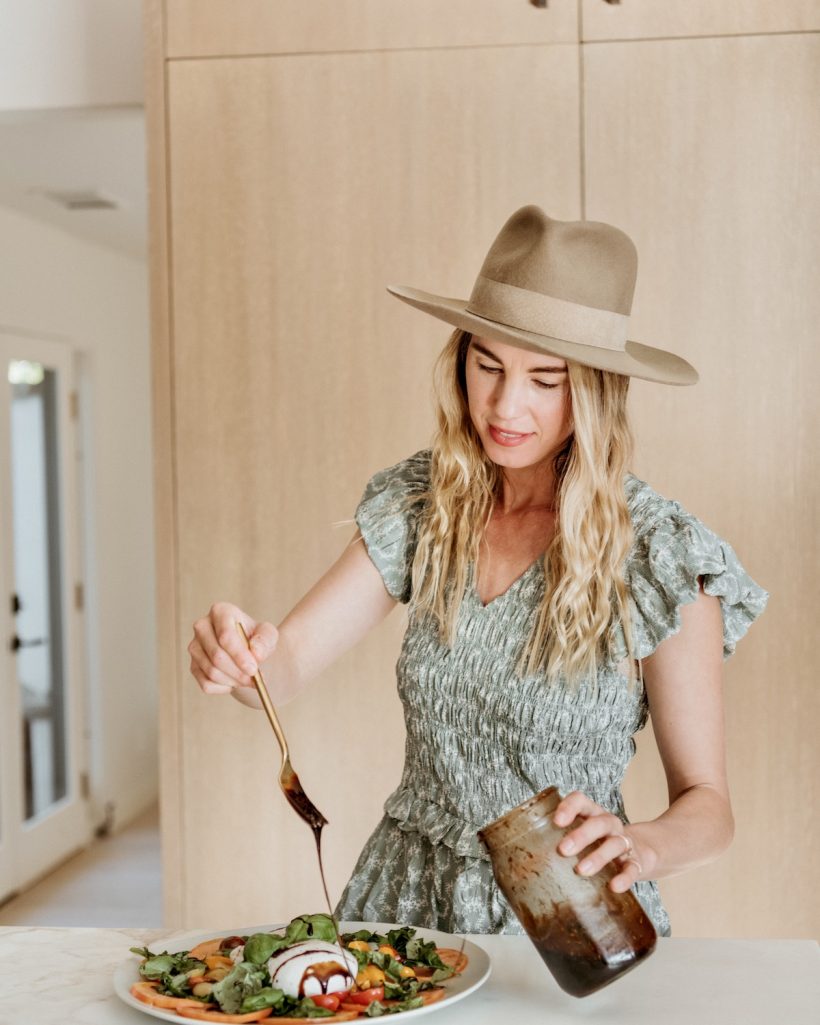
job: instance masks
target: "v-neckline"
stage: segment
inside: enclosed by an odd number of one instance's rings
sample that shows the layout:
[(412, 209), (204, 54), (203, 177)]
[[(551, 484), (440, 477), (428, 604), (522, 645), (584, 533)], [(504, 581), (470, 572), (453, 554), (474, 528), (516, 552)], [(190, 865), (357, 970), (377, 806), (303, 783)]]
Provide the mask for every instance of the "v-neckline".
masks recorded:
[(536, 566), (540, 566), (543, 563), (544, 555), (543, 553), (532, 563), (516, 578), (511, 583), (504, 591), (497, 595), (485, 604), (482, 600), (477, 588), (476, 577), (477, 576), (475, 563), (471, 563), (469, 585), (471, 591), (474, 596), (479, 607), (483, 610), (489, 609), (494, 605), (501, 602), (528, 577)]

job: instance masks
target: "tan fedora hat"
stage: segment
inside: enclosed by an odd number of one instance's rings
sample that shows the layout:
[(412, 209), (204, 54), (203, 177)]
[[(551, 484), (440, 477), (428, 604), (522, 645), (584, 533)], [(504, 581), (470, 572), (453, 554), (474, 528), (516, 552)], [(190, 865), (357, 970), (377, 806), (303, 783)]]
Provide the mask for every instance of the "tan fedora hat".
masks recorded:
[(620, 229), (599, 221), (561, 221), (548, 217), (540, 207), (528, 204), (511, 215), (489, 249), (469, 300), (443, 297), (406, 286), (388, 286), (388, 291), (403, 301), (477, 336), (518, 345), (612, 372), (668, 384), (689, 385), (697, 382), (698, 373), (687, 361), (667, 351), (628, 340), (628, 326), (637, 272), (637, 251), (631, 239)]

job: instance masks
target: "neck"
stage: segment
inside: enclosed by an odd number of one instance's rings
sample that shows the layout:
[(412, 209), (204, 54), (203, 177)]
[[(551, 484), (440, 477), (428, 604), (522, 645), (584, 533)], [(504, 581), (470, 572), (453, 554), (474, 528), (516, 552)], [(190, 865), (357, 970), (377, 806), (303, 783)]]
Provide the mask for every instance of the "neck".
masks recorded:
[(557, 483), (554, 468), (551, 461), (547, 464), (539, 464), (535, 466), (519, 468), (504, 468), (503, 475), (502, 493), (496, 504), (496, 512), (501, 515), (509, 515), (536, 509), (554, 511)]

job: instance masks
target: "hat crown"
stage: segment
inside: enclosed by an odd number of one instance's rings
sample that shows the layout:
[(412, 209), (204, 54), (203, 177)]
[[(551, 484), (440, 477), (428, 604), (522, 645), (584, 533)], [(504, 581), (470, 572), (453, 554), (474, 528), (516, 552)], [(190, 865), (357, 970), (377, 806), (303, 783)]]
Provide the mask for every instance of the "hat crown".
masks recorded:
[(483, 278), (566, 301), (623, 315), (630, 315), (637, 274), (637, 250), (629, 236), (615, 226), (595, 221), (562, 221), (551, 218), (538, 206), (528, 205), (513, 213), (498, 234), (484, 260), (474, 292), (474, 299)]

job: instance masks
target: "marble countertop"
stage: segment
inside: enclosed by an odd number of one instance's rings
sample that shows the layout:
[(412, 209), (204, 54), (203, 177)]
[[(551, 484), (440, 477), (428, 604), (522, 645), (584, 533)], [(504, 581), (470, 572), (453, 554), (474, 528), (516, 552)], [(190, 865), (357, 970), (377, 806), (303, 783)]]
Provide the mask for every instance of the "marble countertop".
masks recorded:
[[(608, 1025), (813, 1025), (820, 1021), (820, 947), (812, 940), (755, 940), (661, 939), (655, 952), (645, 963), (609, 987), (580, 1001), (568, 996), (557, 987), (527, 937), (493, 935), (468, 937), (489, 953), (493, 972), (482, 988), (451, 1007), (442, 1006), (431, 1020), (436, 1025), (502, 1025), (547, 1023), (551, 1025), (587, 1021)], [(147, 1025), (159, 1021), (124, 1004), (115, 994), (112, 981), (114, 970), (131, 956), (129, 946), (151, 946), (186, 934), (167, 930), (75, 928), (0, 927), (0, 1025)]]

